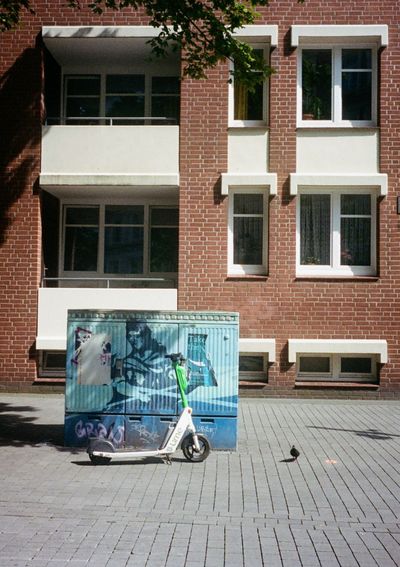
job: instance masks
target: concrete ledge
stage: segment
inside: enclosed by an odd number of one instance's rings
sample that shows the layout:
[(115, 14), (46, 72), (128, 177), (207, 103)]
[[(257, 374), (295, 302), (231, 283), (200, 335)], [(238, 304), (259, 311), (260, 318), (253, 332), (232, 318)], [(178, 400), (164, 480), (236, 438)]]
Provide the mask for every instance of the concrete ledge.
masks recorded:
[(114, 174), (68, 174), (58, 173), (56, 174), (48, 173), (46, 174), (41, 174), (39, 180), (40, 186), (44, 187), (49, 186), (141, 186), (162, 186), (179, 187), (179, 174)]
[(263, 353), (268, 354), (268, 362), (276, 362), (275, 346), (276, 342), (275, 339), (239, 338), (239, 353)]
[(388, 362), (387, 349), (387, 341), (378, 339), (377, 340), (365, 339), (353, 340), (355, 339), (289, 339), (288, 342), (289, 347), (288, 358), (289, 363), (296, 363), (297, 354), (366, 354), (370, 355), (375, 354), (379, 356), (379, 362), (383, 364)]
[(387, 195), (388, 189), (388, 180), (386, 174), (333, 174), (305, 173), (290, 173), (290, 194), (294, 196), (298, 194), (299, 187), (308, 187), (312, 186), (327, 187), (362, 187), (377, 188), (379, 196), (383, 196)]
[(234, 36), (245, 39), (254, 40), (269, 40), (271, 46), (276, 47), (278, 42), (278, 25), (247, 25), (235, 31)]
[(364, 41), (376, 42), (378, 46), (383, 47), (388, 45), (388, 25), (355, 25), (293, 25), (291, 29), (291, 43), (294, 48), (311, 40), (321, 40), (325, 41), (331, 39), (340, 39), (343, 41), (347, 40), (351, 41), (358, 40), (359, 42)]
[(221, 173), (221, 195), (229, 195), (229, 187), (263, 187), (267, 190), (269, 190), (270, 195), (277, 195), (277, 173)]

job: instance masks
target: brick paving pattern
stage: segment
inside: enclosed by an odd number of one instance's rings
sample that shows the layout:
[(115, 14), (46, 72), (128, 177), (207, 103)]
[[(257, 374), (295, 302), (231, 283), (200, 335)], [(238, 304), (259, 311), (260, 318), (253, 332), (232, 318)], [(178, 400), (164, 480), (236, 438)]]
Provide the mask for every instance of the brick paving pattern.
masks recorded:
[[(239, 452), (213, 452), (204, 463), (189, 463), (177, 452), (171, 467), (155, 459), (120, 463), (113, 461), (108, 467), (92, 466), (83, 450), (62, 448), (63, 396), (41, 395), (0, 395), (0, 565), (6, 567), (222, 567), (298, 567), (393, 567), (400, 564), (400, 401), (361, 401), (240, 399)], [(289, 450), (293, 442), (302, 454), (296, 462), (289, 461)]]

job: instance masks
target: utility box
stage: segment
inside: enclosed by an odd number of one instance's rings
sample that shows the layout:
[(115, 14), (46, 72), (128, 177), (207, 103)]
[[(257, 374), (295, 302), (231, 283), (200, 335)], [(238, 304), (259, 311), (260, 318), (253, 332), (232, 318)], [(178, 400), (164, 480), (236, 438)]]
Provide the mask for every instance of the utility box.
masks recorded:
[(117, 448), (128, 447), (155, 449), (160, 445), (170, 424), (176, 420), (182, 408), (175, 375), (170, 362), (164, 355), (179, 352), (185, 356), (188, 375), (187, 397), (198, 432), (206, 435), (213, 449), (236, 450), (237, 442), (239, 317), (237, 313), (217, 312), (159, 312), (74, 310), (68, 312), (65, 425), (65, 445), (70, 446), (86, 446), (90, 436), (110, 439)]

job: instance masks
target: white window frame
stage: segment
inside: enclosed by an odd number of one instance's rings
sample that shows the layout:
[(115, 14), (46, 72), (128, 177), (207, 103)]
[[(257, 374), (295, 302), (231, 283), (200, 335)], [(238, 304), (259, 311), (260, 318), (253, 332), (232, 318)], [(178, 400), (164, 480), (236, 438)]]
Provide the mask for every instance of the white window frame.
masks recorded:
[[(229, 191), (228, 214), (228, 275), (234, 276), (257, 275), (266, 275), (268, 271), (267, 259), (268, 255), (268, 221), (269, 199), (269, 192), (264, 189), (253, 187), (230, 187)], [(234, 194), (258, 194), (263, 196), (263, 242), (262, 257), (263, 261), (261, 265), (238, 264), (234, 264)]]
[[(268, 125), (268, 95), (269, 79), (265, 79), (263, 83), (263, 116), (262, 120), (235, 120), (234, 115), (234, 79), (233, 76), (229, 85), (228, 104), (229, 112), (228, 116), (229, 122), (229, 127), (259, 127), (266, 128)], [(271, 46), (263, 41), (263, 43), (249, 42), (250, 47), (257, 50), (263, 50), (265, 63), (269, 64), (270, 60), (270, 56)], [(234, 68), (234, 62), (230, 61), (230, 72), (233, 72)]]
[[(377, 197), (376, 190), (366, 188), (320, 187), (299, 188), (296, 206), (296, 276), (340, 276), (346, 277), (363, 276), (372, 276), (376, 275), (377, 255), (376, 241), (377, 233), (376, 229), (377, 217)], [(340, 264), (340, 221), (341, 217), (340, 210), (340, 196), (343, 194), (362, 194), (371, 196), (371, 262), (370, 266), (349, 266)], [(300, 203), (302, 194), (329, 194), (331, 197), (331, 224), (330, 247), (331, 258), (330, 265), (303, 265), (300, 263), (301, 257), (301, 229), (300, 216), (301, 208)]]
[[(378, 376), (377, 355), (356, 353), (352, 354), (348, 353), (298, 353), (296, 361), (297, 369), (297, 380), (314, 381), (336, 381), (373, 382), (377, 382)], [(371, 360), (371, 373), (341, 373), (341, 358), (366, 358)], [(300, 359), (303, 358), (329, 358), (330, 364), (330, 373), (306, 372), (300, 372)]]
[[(79, 200), (68, 199), (60, 202), (61, 214), (60, 230), (59, 263), (59, 277), (72, 277), (76, 280), (88, 278), (108, 279), (119, 278), (162, 277), (177, 278), (177, 272), (150, 272), (151, 218), (151, 210), (155, 208), (170, 209), (179, 209), (178, 204), (168, 203), (162, 203), (150, 201), (128, 201), (121, 202), (115, 201), (111, 202), (102, 200), (86, 202)], [(105, 226), (105, 208), (110, 205), (125, 206), (143, 206), (144, 210), (143, 237), (143, 272), (131, 274), (113, 274), (104, 272), (104, 248)], [(97, 271), (76, 271), (64, 270), (66, 212), (68, 207), (97, 207), (99, 210), (99, 229), (98, 246)]]
[[(297, 127), (308, 128), (322, 127), (326, 128), (335, 127), (375, 127), (377, 124), (377, 100), (378, 84), (377, 61), (377, 46), (373, 43), (360, 43), (356, 42), (337, 45), (337, 44), (331, 42), (327, 43), (312, 43), (298, 47), (297, 62)], [(371, 101), (371, 120), (365, 121), (360, 121), (342, 120), (342, 101), (341, 92), (342, 70), (342, 50), (347, 49), (370, 49), (372, 61), (372, 76), (371, 80), (372, 84)], [(331, 50), (332, 58), (332, 83), (331, 87), (332, 103), (332, 120), (303, 120), (302, 115), (302, 55), (304, 50), (311, 50)], [(360, 70), (364, 72), (369, 72), (366, 70)]]

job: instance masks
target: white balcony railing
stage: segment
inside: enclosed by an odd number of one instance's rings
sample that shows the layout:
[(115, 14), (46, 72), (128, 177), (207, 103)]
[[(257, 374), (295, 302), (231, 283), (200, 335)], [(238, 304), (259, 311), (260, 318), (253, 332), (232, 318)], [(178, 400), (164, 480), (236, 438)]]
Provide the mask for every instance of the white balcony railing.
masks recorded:
[(67, 288), (39, 288), (38, 293), (38, 327), (35, 347), (39, 350), (66, 350), (67, 317), (68, 309), (127, 310), (149, 310), (153, 311), (164, 310), (177, 310), (177, 289), (155, 288), (151, 289), (135, 288), (131, 289), (123, 288), (97, 289), (88, 288), (71, 287)]
[[(150, 176), (171, 179), (178, 176), (179, 170), (179, 126), (166, 124), (134, 125), (115, 125), (118, 118), (109, 119), (107, 124), (98, 125), (98, 122), (105, 119), (96, 118), (97, 123), (88, 125), (79, 124), (55, 125), (46, 125), (42, 127), (42, 149), (41, 176), (75, 176), (79, 185), (79, 176), (112, 176), (116, 177), (139, 176)], [(146, 120), (137, 117), (135, 121)]]

